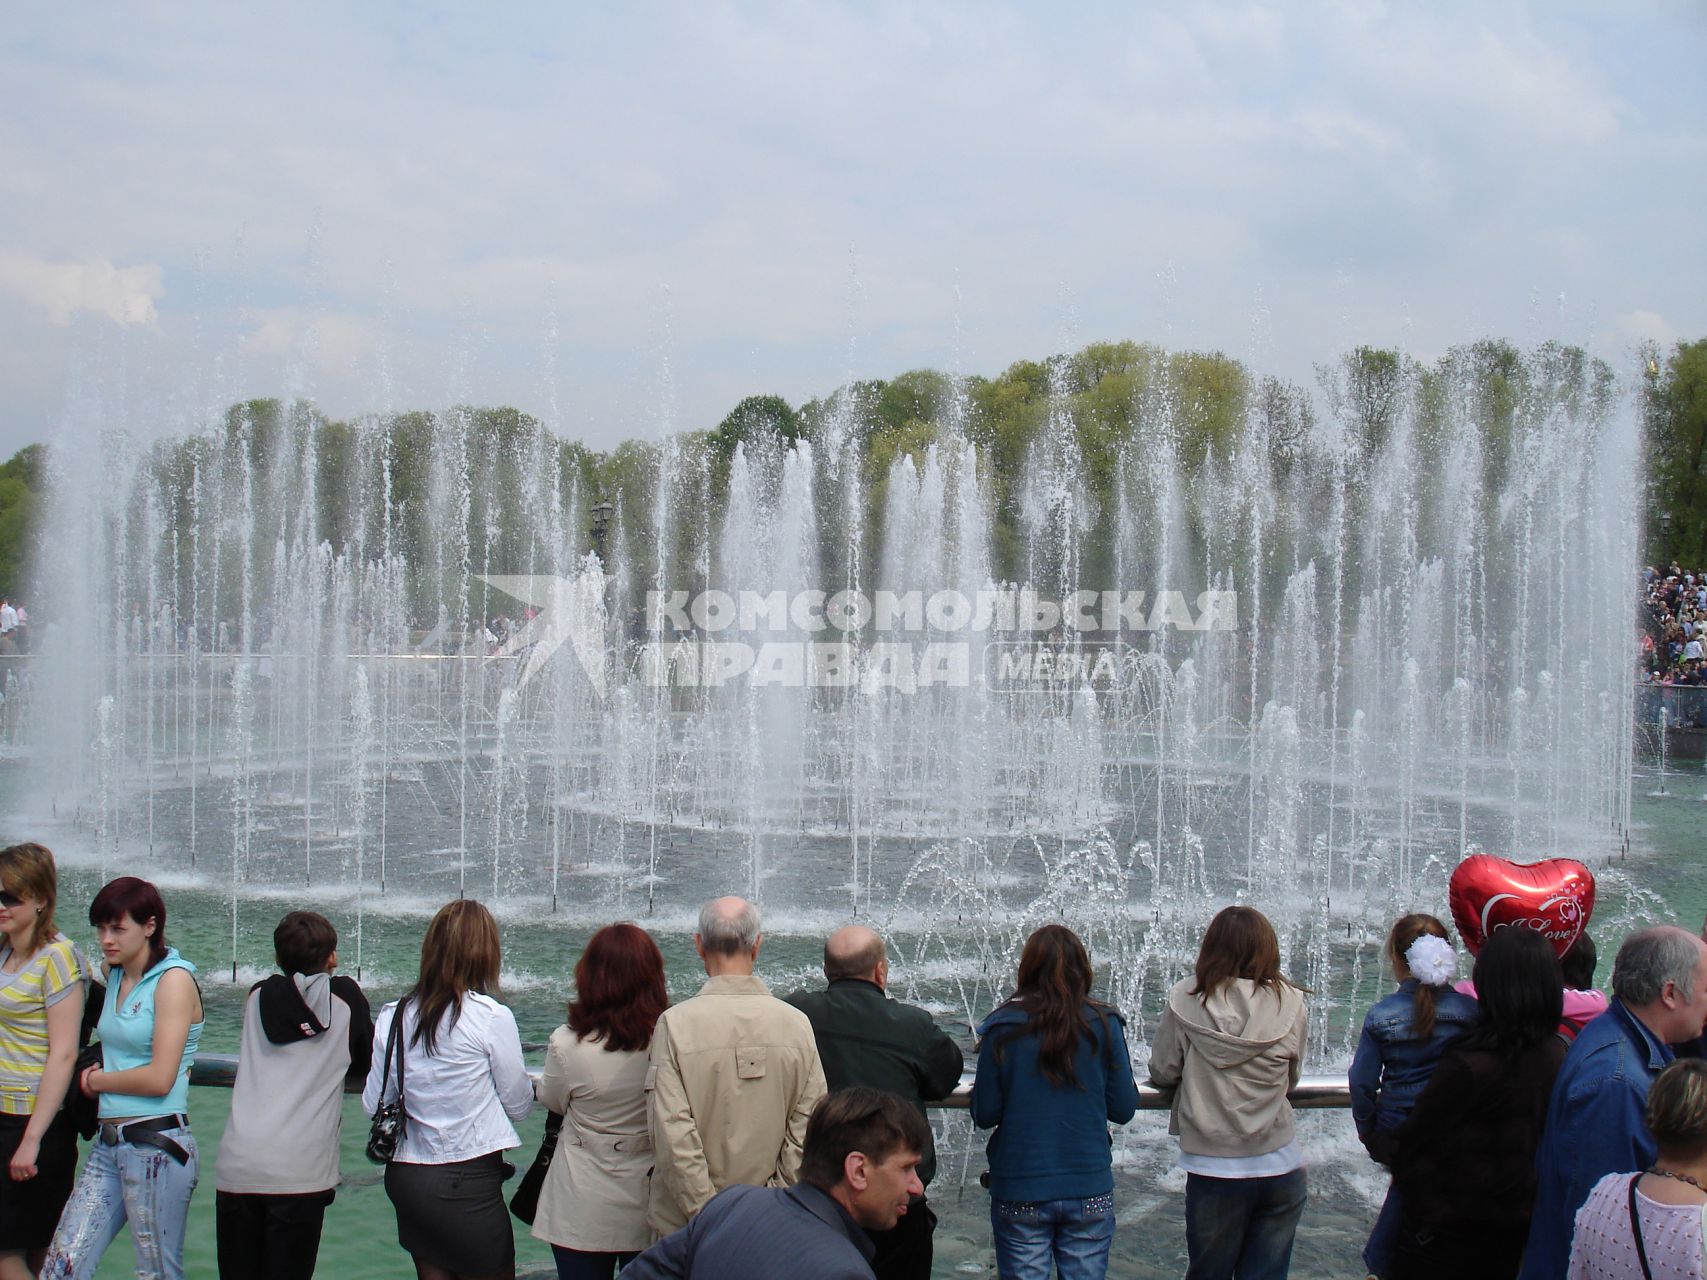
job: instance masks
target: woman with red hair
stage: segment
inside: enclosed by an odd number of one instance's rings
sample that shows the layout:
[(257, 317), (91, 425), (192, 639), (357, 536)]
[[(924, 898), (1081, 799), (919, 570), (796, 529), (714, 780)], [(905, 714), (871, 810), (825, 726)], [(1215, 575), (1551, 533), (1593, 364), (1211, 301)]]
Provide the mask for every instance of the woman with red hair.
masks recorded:
[(652, 1240), (647, 1221), (648, 1177), (653, 1161), (645, 1091), (649, 1048), (657, 1019), (668, 1005), (662, 954), (653, 939), (635, 924), (622, 922), (601, 928), (590, 939), (575, 969), (575, 997), (568, 1005), (567, 1023), (552, 1034), (541, 1084), (541, 1099), (549, 1110), (564, 1117), (562, 1133), (542, 1187), (532, 1235), (551, 1244), (560, 1280), (608, 1280)]

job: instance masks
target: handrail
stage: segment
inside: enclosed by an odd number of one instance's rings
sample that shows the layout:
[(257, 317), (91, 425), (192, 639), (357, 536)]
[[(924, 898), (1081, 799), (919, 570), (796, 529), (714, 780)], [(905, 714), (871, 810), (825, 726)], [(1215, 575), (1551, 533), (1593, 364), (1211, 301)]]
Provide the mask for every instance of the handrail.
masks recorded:
[[(1350, 1104), (1348, 1080), (1341, 1076), (1312, 1075), (1302, 1077), (1287, 1095), (1293, 1106), (1300, 1109), (1348, 1108)], [(191, 1066), (190, 1084), (202, 1086), (231, 1088), (235, 1081), (239, 1058), (232, 1054), (198, 1053)], [(1138, 1086), (1138, 1110), (1143, 1111), (1165, 1111), (1171, 1107), (1174, 1092), (1141, 1082)], [(969, 1105), (974, 1073), (964, 1072), (959, 1083), (949, 1097), (926, 1105), (946, 1109), (966, 1109)], [(363, 1085), (358, 1081), (346, 1082), (346, 1092), (359, 1093)], [(530, 1070), (537, 1096), (540, 1072)]]

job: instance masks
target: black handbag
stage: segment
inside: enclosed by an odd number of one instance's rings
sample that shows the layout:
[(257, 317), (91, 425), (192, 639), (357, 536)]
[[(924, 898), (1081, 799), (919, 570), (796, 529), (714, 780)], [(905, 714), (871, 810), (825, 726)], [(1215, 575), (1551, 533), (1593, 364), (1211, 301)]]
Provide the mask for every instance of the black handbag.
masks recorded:
[(523, 1176), (509, 1202), (511, 1212), (519, 1220), (528, 1225), (534, 1224), (540, 1194), (556, 1147), (564, 1120), (563, 1114), (547, 1111), (544, 1135), (534, 1160)]
[[(404, 1052), (399, 1040), (399, 1030), (404, 1021), (404, 1001), (399, 1001), (389, 1030), (383, 1063), (379, 1103), (373, 1117), (365, 1150), (368, 1158), (376, 1164), (388, 1164), (394, 1159), (404, 1134), (406, 1125), (404, 1106)], [(389, 1084), (393, 1055), (396, 1059), (396, 1094), (390, 1102), (385, 1099)]]

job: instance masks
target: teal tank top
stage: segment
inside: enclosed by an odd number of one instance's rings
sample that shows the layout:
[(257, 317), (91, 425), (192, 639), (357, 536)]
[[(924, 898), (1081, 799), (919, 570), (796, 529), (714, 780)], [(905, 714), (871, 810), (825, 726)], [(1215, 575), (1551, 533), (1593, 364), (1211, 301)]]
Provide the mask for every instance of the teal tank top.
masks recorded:
[[(165, 956), (141, 977), (119, 1006), (118, 993), (124, 975), (117, 970), (108, 975), (107, 994), (97, 1028), (103, 1051), (104, 1071), (122, 1071), (146, 1065), (152, 1060), (156, 989), (161, 976), (170, 969), (184, 969), (194, 977), (195, 965), (181, 958), (175, 948), (168, 947)], [(204, 1023), (200, 1020), (190, 1025), (176, 1080), (164, 1096), (144, 1096), (102, 1092), (98, 1097), (100, 1118), (135, 1117), (187, 1112), (189, 1074)]]

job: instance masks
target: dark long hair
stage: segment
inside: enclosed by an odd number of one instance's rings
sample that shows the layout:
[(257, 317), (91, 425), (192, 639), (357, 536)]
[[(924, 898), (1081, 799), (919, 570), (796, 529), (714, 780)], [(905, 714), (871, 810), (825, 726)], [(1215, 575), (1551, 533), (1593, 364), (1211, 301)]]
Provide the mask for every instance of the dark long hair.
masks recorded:
[(1027, 940), (1019, 962), (1016, 992), (1008, 1003), (1024, 1010), (1028, 1017), (1024, 1026), (1003, 1036), (1002, 1045), (1030, 1034), (1038, 1039), (1038, 1061), (1043, 1074), (1052, 1085), (1080, 1087), (1074, 1063), (1079, 1041), (1090, 1030), (1084, 1012), (1093, 978), (1089, 955), (1079, 937), (1064, 925), (1050, 923), (1034, 931)]
[[(1438, 918), (1426, 913), (1410, 913), (1400, 918), (1392, 927), (1387, 942), (1388, 956), (1396, 975), (1415, 977), (1410, 972), (1406, 954), (1412, 945), (1421, 937), (1428, 935), (1450, 940), (1446, 928)], [(1436, 1014), (1436, 988), (1419, 980), (1413, 997), (1411, 1031), (1413, 1039), (1427, 1039), (1432, 1035)]]
[(1562, 1014), (1563, 980), (1559, 962), (1550, 943), (1533, 930), (1514, 927), (1497, 928), (1486, 940), (1474, 965), (1473, 979), (1480, 1008), (1480, 1023), (1460, 1042), (1462, 1046), (1509, 1054), (1541, 1044), (1558, 1029)]
[(497, 992), (501, 960), (498, 927), (490, 912), (476, 900), (464, 899), (448, 903), (434, 916), (423, 938), (419, 979), (403, 999), (415, 1001), (417, 1026), (410, 1040), (429, 1054), (434, 1054), (441, 1023), (449, 1012), (447, 1026), (453, 1028), (462, 1011), (463, 999), (470, 991), (490, 995)]
[(648, 1049), (657, 1020), (668, 1004), (663, 957), (653, 937), (631, 922), (620, 922), (600, 928), (590, 939), (575, 968), (576, 997), (567, 1007), (567, 1024), (578, 1040), (601, 1037), (607, 1051), (636, 1051)]
[(1196, 961), (1194, 986), (1189, 991), (1205, 1003), (1225, 985), (1238, 979), (1247, 979), (1272, 991), (1278, 1001), (1281, 997), (1281, 987), (1288, 982), (1281, 973), (1278, 941), (1272, 925), (1262, 913), (1248, 906), (1228, 906), (1215, 916), (1205, 932)]

